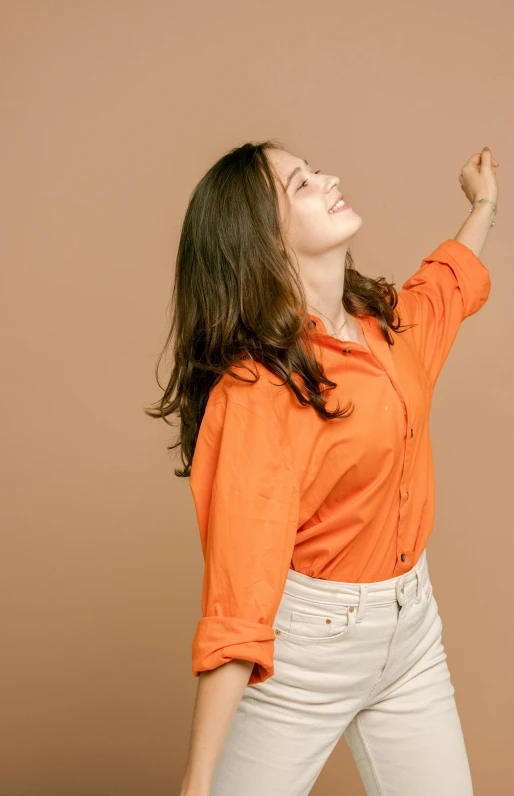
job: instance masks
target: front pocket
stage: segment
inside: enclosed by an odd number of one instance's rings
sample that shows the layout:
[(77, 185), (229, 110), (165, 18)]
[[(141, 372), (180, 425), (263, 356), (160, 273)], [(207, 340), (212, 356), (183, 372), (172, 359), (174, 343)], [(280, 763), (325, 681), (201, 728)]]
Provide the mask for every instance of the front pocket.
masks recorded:
[(293, 610), (287, 613), (288, 619), (284, 622), (284, 615), (277, 616), (276, 629), (287, 638), (304, 642), (325, 642), (345, 636), (351, 629), (355, 622), (355, 606), (351, 612), (347, 607), (336, 613), (329, 608), (326, 613), (306, 613)]

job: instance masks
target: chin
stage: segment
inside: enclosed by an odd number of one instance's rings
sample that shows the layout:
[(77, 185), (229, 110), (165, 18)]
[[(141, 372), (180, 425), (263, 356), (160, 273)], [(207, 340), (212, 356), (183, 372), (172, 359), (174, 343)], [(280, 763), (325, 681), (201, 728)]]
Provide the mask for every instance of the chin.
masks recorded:
[(345, 227), (344, 234), (344, 239), (347, 240), (355, 235), (361, 228), (363, 224), (363, 220), (358, 214), (354, 213), (352, 218), (347, 220)]
[[(352, 221), (353, 222), (358, 224), (358, 226), (362, 225), (363, 221), (363, 220), (360, 215), (358, 215), (353, 209), (349, 212), (351, 213), (351, 218), (349, 217), (347, 218), (347, 222), (349, 225)], [(349, 213), (348, 216), (350, 215)]]

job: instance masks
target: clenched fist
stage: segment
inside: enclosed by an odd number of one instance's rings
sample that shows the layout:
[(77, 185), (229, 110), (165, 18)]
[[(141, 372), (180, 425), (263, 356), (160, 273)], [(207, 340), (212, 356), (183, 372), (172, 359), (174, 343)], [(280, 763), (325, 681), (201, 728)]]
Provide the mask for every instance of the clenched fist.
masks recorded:
[(496, 177), (496, 168), (500, 165), (493, 157), (489, 148), (485, 148), (480, 152), (475, 154), (466, 162), (462, 168), (459, 176), (459, 180), (461, 187), (471, 204), (481, 198), (489, 200), (497, 204), (498, 196), (498, 187)]

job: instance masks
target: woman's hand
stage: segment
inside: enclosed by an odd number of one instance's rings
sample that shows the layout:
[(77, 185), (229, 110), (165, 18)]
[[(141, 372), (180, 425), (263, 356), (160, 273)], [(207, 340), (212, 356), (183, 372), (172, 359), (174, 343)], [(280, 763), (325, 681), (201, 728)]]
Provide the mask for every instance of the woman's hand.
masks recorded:
[(492, 156), (490, 149), (487, 146), (482, 151), (473, 155), (465, 164), (462, 168), (459, 177), (459, 181), (464, 192), (470, 203), (482, 198), (489, 200), (497, 204), (498, 196), (498, 187), (496, 179), (496, 168), (500, 165)]

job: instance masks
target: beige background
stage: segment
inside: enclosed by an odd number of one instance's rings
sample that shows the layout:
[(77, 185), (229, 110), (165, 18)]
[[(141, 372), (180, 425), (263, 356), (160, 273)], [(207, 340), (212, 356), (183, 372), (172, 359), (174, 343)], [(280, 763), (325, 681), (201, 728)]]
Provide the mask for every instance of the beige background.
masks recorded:
[[(481, 256), (493, 278), (490, 299), (481, 311), (464, 322), (436, 387), (431, 417), (437, 488), (436, 524), (427, 551), (477, 796), (512, 794), (512, 729), (513, 383), (512, 100), (514, 7), (505, 0), (492, 6), (477, 2), (225, 2), (212, 3), (13, 0), (0, 4), (2, 203), (2, 456), (0, 795), (5, 796), (167, 796), (177, 793), (185, 761), (196, 682), (191, 673), (191, 644), (199, 613), (203, 562), (188, 480), (175, 477), (176, 455), (166, 451), (176, 432), (142, 411), (160, 396), (153, 370), (168, 327), (167, 309), (180, 226), (188, 196), (206, 169), (228, 149), (247, 140), (277, 137), (314, 167), (341, 176), (340, 187), (365, 222), (352, 248), (359, 271), (393, 280), (398, 289), (440, 242), (455, 236), (470, 209), (457, 180), (463, 162), (487, 144), (500, 162), (498, 219)], [(315, 785), (313, 796), (361, 796), (364, 792), (346, 743), (342, 738)], [(161, 382), (169, 376), (169, 365), (161, 367)]]

